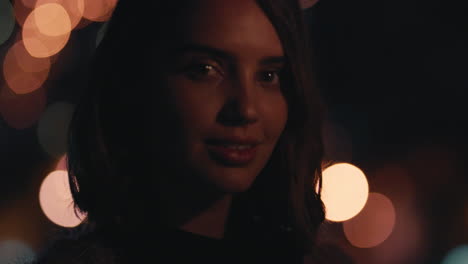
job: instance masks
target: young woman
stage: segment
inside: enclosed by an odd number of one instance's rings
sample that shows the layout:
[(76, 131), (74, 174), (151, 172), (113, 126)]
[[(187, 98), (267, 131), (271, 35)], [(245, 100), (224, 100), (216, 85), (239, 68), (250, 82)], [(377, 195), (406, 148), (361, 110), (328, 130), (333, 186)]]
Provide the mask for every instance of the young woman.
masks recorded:
[(120, 0), (111, 20), (107, 33), (96, 54), (87, 89), (77, 107), (70, 129), (68, 160), (71, 187), (76, 209), (87, 214), (78, 234), (55, 242), (39, 259), (39, 263), (156, 263), (207, 263), (302, 263), (304, 255), (313, 251), (315, 234), (324, 217), (323, 206), (314, 186), (320, 186), (322, 154), (320, 103), (317, 90), (313, 83), (309, 45), (299, 3), (293, 0), (224, 0), (142, 1)]

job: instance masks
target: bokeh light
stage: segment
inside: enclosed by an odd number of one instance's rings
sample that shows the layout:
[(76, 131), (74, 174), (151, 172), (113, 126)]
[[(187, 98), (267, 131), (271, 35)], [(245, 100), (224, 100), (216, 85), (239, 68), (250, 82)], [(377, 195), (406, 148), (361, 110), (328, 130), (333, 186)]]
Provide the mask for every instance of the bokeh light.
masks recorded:
[(46, 107), (46, 89), (41, 88), (29, 94), (19, 95), (15, 93), (6, 86), (0, 86), (0, 114), (8, 125), (9, 126), (16, 129), (24, 129), (36, 124)]
[(84, 17), (89, 20), (93, 21), (102, 22), (109, 20), (115, 7), (117, 3), (117, 0), (85, 0), (84, 5), (85, 6), (83, 16)]
[(33, 9), (31, 8), (34, 8), (37, 2), (37, 0), (21, 0), (22, 3), (25, 7)]
[(370, 193), (366, 204), (362, 211), (355, 217), (343, 223), (343, 228), (346, 238), (353, 246), (361, 248), (369, 248), (377, 246), (386, 240), (392, 232), (395, 225), (396, 218), (396, 214), (394, 206), (391, 200), (384, 195), (379, 193)]
[[(71, 27), (71, 29), (74, 29), (80, 22), (83, 16), (84, 8), (85, 8), (84, 4), (84, 0), (34, 0), (36, 1), (35, 6), (36, 8), (42, 5), (51, 4), (57, 4), (63, 7), (63, 8), (67, 13), (70, 21)], [(58, 15), (62, 15), (60, 10), (58, 14)], [(56, 20), (56, 18), (53, 19)], [(62, 19), (64, 18), (59, 18)]]
[(65, 153), (66, 147), (68, 128), (73, 113), (74, 107), (72, 104), (64, 102), (56, 102), (56, 103), (49, 105), (40, 118), (38, 128), (38, 140), (44, 151), (53, 157), (59, 158)]
[(65, 155), (63, 155), (59, 160), (56, 165), (55, 170), (62, 170), (67, 171), (67, 163), (66, 165), (67, 160), (67, 156)]
[(468, 245), (462, 245), (449, 251), (447, 255), (443, 260), (441, 264), (464, 264), (468, 263)]
[(0, 242), (0, 263), (29, 263), (35, 260), (37, 254), (29, 246), (24, 243), (20, 241), (14, 240), (5, 240)]
[[(26, 6), (22, 0), (14, 0), (13, 4), (14, 14), (17, 22), (21, 27), (24, 26), (25, 21), (28, 16), (32, 10), (33, 8), (32, 3), (30, 7), (29, 4), (29, 2)], [(32, 1), (27, 1), (30, 2)]]
[(25, 47), (23, 42), (19, 41), (12, 46), (8, 51), (5, 57), (3, 65), (3, 74), (6, 82), (11, 90), (18, 94), (24, 94), (32, 92), (41, 87), (48, 77), (51, 65), (49, 58), (35, 58), (30, 56)]
[(75, 227), (79, 225), (85, 217), (84, 215), (76, 215), (74, 210), (73, 201), (69, 187), (68, 174), (66, 171), (61, 170), (57, 170), (50, 173), (42, 182), (39, 193), (39, 200), (42, 211), (50, 221), (60, 226), (67, 227)]
[[(68, 14), (63, 7), (57, 4), (45, 4), (34, 9), (25, 20), (22, 33), (23, 41), (27, 51), (31, 54), (31, 56), (40, 58), (49, 57), (58, 53), (66, 44), (70, 36), (71, 28), (71, 23)], [(54, 18), (48, 19), (44, 19), (51, 16)], [(45, 31), (48, 35), (41, 33)], [(51, 26), (51, 24), (56, 25), (60, 26)], [(41, 21), (39, 25), (37, 21)]]
[(322, 198), (326, 211), (326, 219), (337, 222), (348, 220), (358, 214), (364, 206), (367, 200), (369, 191), (369, 187), (366, 176), (360, 169), (353, 165), (348, 163), (337, 163), (325, 169), (323, 172), (322, 193), (321, 191)]
[(8, 0), (0, 0), (0, 45), (2, 45), (5, 41), (9, 39), (14, 29), (15, 23), (14, 11), (12, 6)]
[(67, 34), (71, 31), (71, 23), (70, 18), (67, 12), (62, 5), (54, 3), (49, 3), (47, 4), (42, 4), (35, 8), (34, 12), (34, 16), (35, 24), (40, 33), (44, 34), (46, 36), (59, 36)]

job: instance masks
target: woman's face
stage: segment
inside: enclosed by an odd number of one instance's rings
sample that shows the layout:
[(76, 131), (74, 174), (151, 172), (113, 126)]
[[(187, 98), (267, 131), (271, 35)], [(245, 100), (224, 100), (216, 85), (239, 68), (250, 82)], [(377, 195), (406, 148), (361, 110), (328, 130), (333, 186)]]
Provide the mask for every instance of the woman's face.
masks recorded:
[(179, 156), (178, 164), (188, 169), (190, 177), (196, 177), (224, 192), (230, 193), (245, 191), (252, 183), (268, 161), (287, 121), (287, 103), (280, 87), (279, 73), (284, 65), (284, 55), (282, 45), (272, 24), (254, 0), (221, 1), (217, 0), (194, 1), (195, 5), (181, 23), (182, 33), (180, 46), (175, 47), (170, 55), (170, 71), (167, 75), (167, 86), (169, 93), (169, 100), (177, 125), (181, 131), (174, 145)]

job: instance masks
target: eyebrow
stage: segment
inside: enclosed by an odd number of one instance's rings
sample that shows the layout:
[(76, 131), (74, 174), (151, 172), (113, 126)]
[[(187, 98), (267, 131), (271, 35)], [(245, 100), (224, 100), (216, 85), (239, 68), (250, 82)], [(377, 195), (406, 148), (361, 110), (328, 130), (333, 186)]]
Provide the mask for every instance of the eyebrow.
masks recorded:
[[(175, 49), (175, 53), (180, 53), (180, 54), (193, 52), (196, 53), (204, 53), (213, 55), (216, 57), (226, 60), (231, 60), (231, 61), (235, 60), (236, 56), (229, 52), (213, 47), (206, 45), (193, 43), (189, 43)], [(274, 64), (284, 64), (286, 60), (284, 56), (268, 56), (263, 58), (259, 61), (259, 65), (264, 66)]]

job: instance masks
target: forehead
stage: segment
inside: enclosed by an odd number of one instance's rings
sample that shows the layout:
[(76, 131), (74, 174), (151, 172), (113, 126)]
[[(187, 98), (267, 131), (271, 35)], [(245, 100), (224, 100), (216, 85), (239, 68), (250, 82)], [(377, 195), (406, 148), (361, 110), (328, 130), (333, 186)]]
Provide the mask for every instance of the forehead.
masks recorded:
[(187, 10), (186, 16), (180, 25), (182, 31), (182, 35), (183, 42), (190, 42), (200, 44), (204, 44), (242, 56), (246, 57), (271, 56), (279, 56), (283, 55), (283, 49), (278, 35), (269, 18), (257, 4), (255, 0), (200, 0), (195, 2), (190, 10)]

